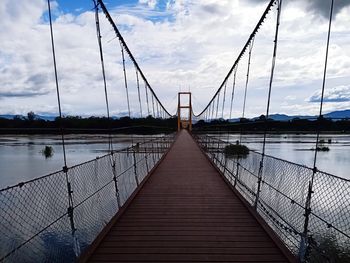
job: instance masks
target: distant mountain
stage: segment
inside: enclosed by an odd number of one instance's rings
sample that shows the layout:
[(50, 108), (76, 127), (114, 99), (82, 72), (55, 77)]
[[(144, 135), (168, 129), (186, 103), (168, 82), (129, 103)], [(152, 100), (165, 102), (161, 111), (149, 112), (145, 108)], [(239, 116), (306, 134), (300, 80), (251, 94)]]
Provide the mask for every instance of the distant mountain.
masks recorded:
[(339, 111), (335, 111), (327, 114), (324, 114), (324, 117), (327, 118), (335, 118), (339, 119), (350, 118), (350, 110), (343, 110)]
[(41, 115), (36, 115), (36, 118), (48, 121), (54, 121), (55, 120), (57, 116), (53, 116)]
[(0, 115), (0, 118), (9, 119), (14, 119), (15, 116), (19, 116), (24, 117), (21, 115)]
[[(48, 121), (52, 121), (55, 120), (56, 116), (42, 115), (35, 115), (35, 119), (39, 120), (40, 119)], [(18, 115), (4, 114), (6, 115), (0, 115), (0, 118), (11, 119), (15, 119), (13, 118), (18, 117), (22, 119), (26, 119), (27, 117), (28, 116)]]
[(317, 118), (316, 116), (300, 115), (293, 115), (291, 116), (283, 114), (273, 114), (268, 117), (276, 121), (288, 121), (292, 120), (296, 118), (301, 119), (307, 119), (311, 120)]
[[(288, 121), (292, 120), (296, 118), (301, 119), (315, 120), (319, 116), (305, 115), (291, 115), (291, 116), (284, 114), (272, 114), (268, 117), (276, 121)], [(342, 110), (340, 111), (336, 111), (328, 113), (323, 115), (325, 119), (326, 118), (335, 119), (335, 120), (340, 119), (346, 119), (346, 118), (350, 119), (350, 110)], [(237, 119), (233, 119), (229, 120), (232, 122), (236, 122), (240, 120), (236, 118)], [(251, 120), (256, 120), (260, 118), (258, 117), (253, 117), (255, 118), (251, 118)]]
[(293, 119), (294, 118), (293, 116), (289, 116), (285, 114), (273, 114), (268, 117), (276, 121), (288, 121)]
[[(317, 116), (305, 115), (294, 115), (290, 116), (285, 114), (272, 114), (271, 113), (270, 118), (276, 121), (288, 121), (292, 120), (296, 118), (303, 119), (314, 120), (318, 117)], [(323, 115), (325, 118), (329, 118), (337, 120), (338, 119), (346, 119), (346, 118), (350, 119), (350, 109), (348, 110), (343, 110), (331, 112)], [(40, 119), (48, 121), (52, 121), (55, 120), (56, 116), (48, 115), (35, 115), (35, 119)], [(19, 115), (3, 114), (5, 115), (0, 115), (0, 118), (10, 119), (14, 119), (17, 116), (23, 119), (27, 118), (28, 117), (23, 115)], [(231, 119), (230, 122), (235, 122), (239, 121), (239, 118), (234, 118), (236, 119)], [(119, 115), (117, 116), (110, 117), (114, 119), (118, 119), (122, 116)], [(251, 120), (256, 120), (260, 118), (258, 117), (253, 117), (255, 118), (251, 118)], [(83, 118), (88, 118), (88, 116), (83, 116)]]

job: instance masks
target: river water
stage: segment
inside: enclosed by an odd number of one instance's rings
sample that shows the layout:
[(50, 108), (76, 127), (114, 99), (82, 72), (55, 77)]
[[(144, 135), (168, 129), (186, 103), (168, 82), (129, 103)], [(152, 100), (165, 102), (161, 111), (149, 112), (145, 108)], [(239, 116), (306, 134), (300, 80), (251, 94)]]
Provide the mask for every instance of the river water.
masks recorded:
[[(299, 164), (305, 165), (309, 167), (313, 167), (314, 158), (315, 152), (311, 149), (315, 149), (316, 135), (312, 134), (274, 134), (267, 137), (266, 154), (282, 159), (290, 161)], [(332, 134), (328, 134), (326, 135), (321, 135), (320, 140), (324, 141), (323, 146), (327, 146), (330, 150), (326, 152), (317, 152), (317, 158), (316, 167), (320, 170), (343, 178), (350, 179), (350, 175), (349, 171), (350, 167), (350, 135)], [(241, 140), (249, 149), (261, 152), (263, 144), (263, 135), (259, 134), (248, 135), (243, 135)], [(239, 139), (239, 135), (230, 135), (229, 139), (232, 143)]]
[[(62, 169), (63, 165), (63, 153), (61, 140), (61, 136), (53, 135), (2, 135), (0, 138), (0, 189), (9, 186), (45, 175)], [(68, 167), (87, 161), (106, 154), (108, 150), (108, 135), (66, 135), (65, 139), (67, 162)], [(113, 149), (116, 150), (128, 147), (133, 143), (142, 141), (145, 139), (150, 139), (150, 136), (145, 137), (136, 135), (114, 135), (113, 140)], [(46, 159), (42, 152), (46, 145), (53, 147), (53, 155)]]
[[(62, 169), (63, 165), (63, 158), (61, 140), (60, 136), (52, 135), (3, 135), (0, 139), (0, 189), (12, 185), (38, 177)], [(314, 153), (310, 149), (315, 147), (315, 135), (281, 134), (279, 135), (269, 135), (266, 150), (267, 154), (283, 159), (312, 167), (313, 163)], [(330, 148), (330, 152), (319, 152), (317, 162), (318, 169), (344, 178), (350, 179), (350, 135), (328, 134), (321, 137), (326, 143), (324, 144)], [(106, 135), (67, 135), (66, 140), (67, 164), (70, 166), (104, 155), (108, 149), (108, 139)], [(117, 135), (113, 137), (114, 145), (114, 149), (120, 149), (131, 145), (132, 141), (142, 141), (147, 138), (142, 136), (130, 135)], [(242, 136), (242, 143), (246, 145), (251, 149), (261, 151), (262, 147), (262, 134), (250, 134)], [(46, 159), (41, 150), (47, 145), (53, 147), (54, 152), (52, 157)], [(229, 136), (229, 140), (233, 142), (239, 139), (239, 135), (234, 134)], [(327, 143), (330, 138), (332, 143)]]

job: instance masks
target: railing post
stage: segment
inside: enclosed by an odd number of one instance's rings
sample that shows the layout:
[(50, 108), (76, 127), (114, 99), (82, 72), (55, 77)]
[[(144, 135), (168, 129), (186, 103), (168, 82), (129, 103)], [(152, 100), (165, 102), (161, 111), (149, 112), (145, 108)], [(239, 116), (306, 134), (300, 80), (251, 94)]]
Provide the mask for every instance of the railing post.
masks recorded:
[(138, 187), (139, 185), (139, 181), (137, 173), (136, 159), (136, 155), (134, 147), (133, 148), (133, 156), (134, 166), (133, 164), (134, 168), (134, 172), (135, 180)]
[(261, 189), (262, 176), (263, 168), (264, 157), (264, 154), (262, 154), (262, 158), (260, 162), (258, 174), (258, 179), (257, 186), (256, 199), (255, 197), (254, 207), (256, 211), (258, 207), (258, 203)]
[[(94, 184), (97, 188), (100, 187), (100, 183), (98, 173), (99, 175), (99, 157), (95, 157), (97, 158), (94, 161), (94, 170), (95, 180)], [(101, 206), (100, 194), (98, 191), (97, 195), (97, 199), (100, 206)]]
[(155, 155), (154, 150), (155, 152), (153, 139), (152, 137), (152, 154), (153, 164), (157, 163), (155, 161)]
[(218, 140), (217, 148), (218, 152), (220, 148), (220, 139), (216, 139)]
[(160, 148), (159, 143), (159, 139), (157, 139), (157, 162), (159, 160), (160, 156), (160, 150), (159, 152)]
[(225, 177), (227, 162), (227, 158), (225, 154), (226, 153), (223, 153), (223, 157), (225, 161), (224, 160), (224, 165), (223, 174)]
[(148, 162), (148, 158), (147, 151), (145, 155), (145, 160), (147, 172), (148, 175), (149, 173), (149, 167)]
[(214, 149), (213, 144), (213, 140), (214, 139), (210, 138), (210, 144), (212, 155), (212, 160), (215, 164), (215, 158), (216, 158)]
[(116, 163), (114, 158), (113, 153), (110, 154), (113, 156), (111, 156), (113, 160), (112, 166), (113, 180), (114, 182), (117, 201), (118, 209), (122, 208), (121, 207), (120, 195), (118, 187), (117, 174), (116, 167)]
[(238, 178), (239, 174), (239, 166), (240, 166), (238, 161), (238, 157), (237, 159), (236, 170), (236, 174), (234, 184), (234, 186), (232, 187), (236, 188)]
[(68, 200), (68, 204), (67, 213), (69, 218), (73, 240), (73, 249), (76, 257), (78, 257), (80, 254), (80, 247), (79, 242), (75, 234), (77, 229), (75, 228), (74, 217), (74, 211), (73, 196), (73, 192), (70, 181), (69, 182), (68, 168), (69, 167), (65, 166), (63, 167), (63, 171), (65, 175), (67, 186)]
[[(306, 262), (309, 250), (309, 240), (308, 231), (309, 222), (311, 211), (311, 200), (313, 192), (312, 188), (313, 180), (309, 182), (308, 188), (308, 192), (305, 205), (305, 211), (304, 215), (305, 217), (303, 233), (301, 234), (301, 238), (299, 250), (299, 261), (302, 262)], [(318, 168), (314, 168), (313, 175), (313, 177), (316, 172)]]

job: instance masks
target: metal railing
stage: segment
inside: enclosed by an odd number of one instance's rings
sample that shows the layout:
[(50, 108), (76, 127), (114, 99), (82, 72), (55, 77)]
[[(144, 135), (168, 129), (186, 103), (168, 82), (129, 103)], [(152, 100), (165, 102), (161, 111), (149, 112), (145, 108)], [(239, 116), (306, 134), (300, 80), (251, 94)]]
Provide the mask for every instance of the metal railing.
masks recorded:
[[(232, 185), (269, 225), (294, 255), (298, 256), (300, 249), (304, 249), (301, 241), (304, 228), (306, 210), (305, 209), (309, 185), (314, 169), (267, 155), (262, 158), (262, 154), (251, 150), (246, 157), (230, 157), (225, 155), (224, 148), (228, 143), (208, 135), (198, 134), (193, 136), (208, 156)], [(350, 181), (321, 171), (317, 171), (314, 178), (314, 182), (308, 228), (306, 262), (349, 262), (350, 258)], [(262, 169), (261, 185), (259, 195), (257, 192), (259, 180), (259, 169)]]
[(104, 227), (119, 210), (154, 166), (160, 159), (173, 142), (175, 134), (160, 137), (119, 151), (115, 151), (102, 157), (26, 182), (0, 190), (0, 262), (74, 262), (81, 254), (94, 240)]

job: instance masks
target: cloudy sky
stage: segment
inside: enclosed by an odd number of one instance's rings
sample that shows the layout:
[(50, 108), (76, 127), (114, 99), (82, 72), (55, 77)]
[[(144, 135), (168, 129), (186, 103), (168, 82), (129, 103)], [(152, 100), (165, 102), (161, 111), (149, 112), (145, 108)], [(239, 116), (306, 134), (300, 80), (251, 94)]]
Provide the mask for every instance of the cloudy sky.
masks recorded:
[[(148, 80), (162, 102), (171, 114), (176, 112), (177, 92), (190, 90), (193, 94), (193, 103), (195, 114), (202, 110), (217, 90), (265, 8), (268, 0), (105, 0), (106, 5)], [(26, 114), (29, 110), (39, 114), (57, 115), (57, 109), (46, 0), (2, 0), (0, 4), (0, 114)], [(277, 62), (272, 97), (271, 112), (293, 115), (317, 114), (321, 87), (330, 0), (285, 0), (283, 4)], [(73, 115), (103, 115), (105, 111), (104, 97), (92, 1), (88, 0), (70, 1), (53, 1), (54, 29), (59, 81), (62, 97), (63, 113)], [(335, 0), (336, 6), (330, 46), (329, 68), (327, 76), (325, 112), (350, 108), (350, 0)], [(266, 99), (273, 46), (273, 38), (276, 13), (275, 7), (255, 39), (248, 92), (246, 117), (258, 116), (265, 112)], [(111, 110), (113, 115), (124, 114), (127, 109), (119, 43), (105, 17), (100, 15), (102, 38), (106, 63), (107, 84), (110, 95)], [(235, 117), (241, 116), (244, 85), (247, 65), (246, 55), (238, 66), (236, 94), (233, 111)], [(138, 114), (135, 71), (128, 61), (127, 71), (132, 113)], [(225, 116), (229, 115), (227, 106)]]

